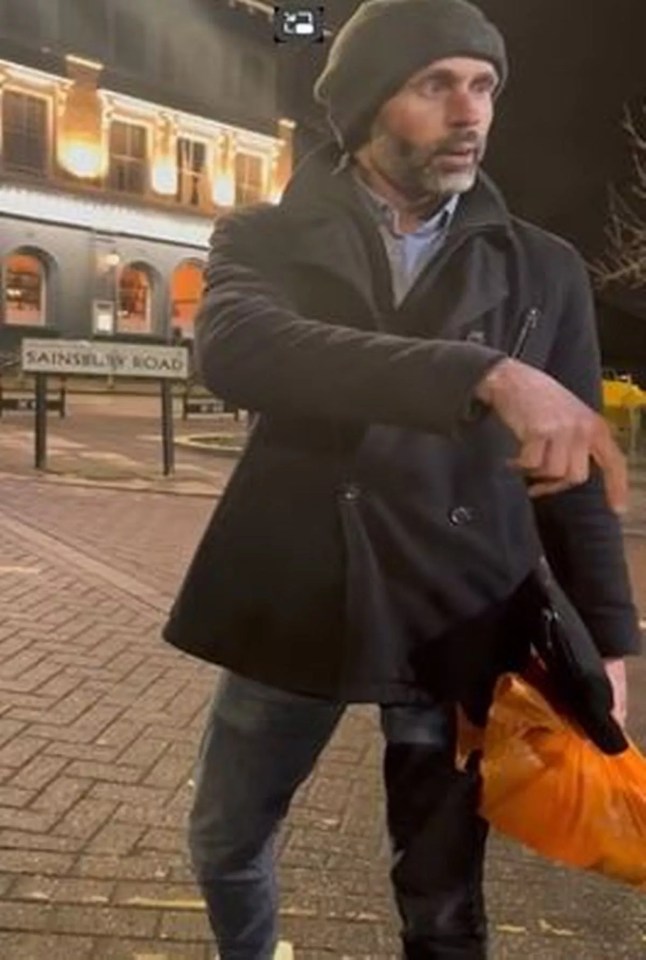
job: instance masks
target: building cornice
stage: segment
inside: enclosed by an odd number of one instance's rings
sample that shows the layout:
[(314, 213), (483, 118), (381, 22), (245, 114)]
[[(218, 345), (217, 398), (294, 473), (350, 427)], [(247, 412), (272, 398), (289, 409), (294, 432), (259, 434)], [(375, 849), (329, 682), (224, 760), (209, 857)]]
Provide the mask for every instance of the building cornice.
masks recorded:
[(0, 218), (9, 216), (21, 219), (53, 224), (105, 234), (128, 236), (191, 247), (201, 250), (207, 250), (214, 218), (190, 216), (181, 212), (156, 210), (97, 198), (88, 198), (58, 191), (7, 184), (0, 184)]
[[(146, 100), (102, 86), (101, 91), (110, 106), (122, 106), (153, 117), (172, 114), (180, 124), (197, 132), (202, 136), (213, 137), (226, 132), (234, 135), (240, 142), (258, 150), (269, 152), (280, 144), (278, 137), (227, 122), (180, 110), (168, 105), (150, 100)], [(35, 68), (0, 59), (0, 83), (22, 82), (43, 89), (59, 86), (62, 90), (68, 90), (71, 85), (71, 80), (60, 73), (47, 72)]]

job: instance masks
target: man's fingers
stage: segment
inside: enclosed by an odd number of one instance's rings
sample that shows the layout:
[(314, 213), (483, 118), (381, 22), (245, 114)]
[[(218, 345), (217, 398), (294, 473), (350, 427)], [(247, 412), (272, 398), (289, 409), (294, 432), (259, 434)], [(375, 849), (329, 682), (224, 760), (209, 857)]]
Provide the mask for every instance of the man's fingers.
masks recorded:
[(549, 439), (542, 437), (529, 439), (524, 443), (518, 456), (510, 465), (526, 474), (530, 482), (530, 495), (534, 498), (558, 493), (585, 483), (590, 475), (590, 459), (595, 461), (602, 473), (609, 505), (619, 515), (627, 510), (629, 486), (626, 460), (613, 438), (605, 421), (599, 416), (591, 431), (589, 422), (583, 425), (585, 429), (564, 430)]
[(531, 498), (534, 499), (563, 492), (572, 488), (572, 484), (568, 481), (538, 481), (529, 484), (528, 493)]
[(511, 462), (511, 466), (520, 471), (526, 473), (538, 473), (543, 474), (543, 465), (546, 455), (548, 444), (546, 439), (538, 439), (534, 438), (527, 441), (523, 444), (517, 457)]
[(541, 440), (542, 450), (542, 459), (538, 465), (528, 468), (526, 464), (534, 464), (538, 462), (539, 447), (536, 443), (531, 445), (528, 456), (522, 454), (512, 465), (524, 472), (529, 483), (530, 496), (536, 497), (561, 492), (586, 481), (589, 475), (589, 454), (588, 445), (582, 437), (575, 441), (568, 432), (547, 443)]
[(625, 457), (613, 439), (604, 422), (595, 436), (591, 451), (591, 456), (602, 471), (608, 502), (612, 509), (619, 514), (625, 513), (628, 507), (629, 489), (628, 471)]
[(589, 444), (583, 436), (572, 439), (561, 438), (559, 443), (554, 443), (549, 446), (546, 462), (540, 474), (530, 476), (530, 496), (537, 497), (558, 493), (583, 484), (588, 480), (590, 473), (590, 457)]
[(628, 689), (625, 660), (619, 659), (617, 660), (605, 660), (605, 669), (613, 691), (613, 715), (619, 724), (624, 728), (627, 722), (628, 706)]
[(569, 434), (562, 434), (552, 440), (546, 447), (543, 462), (538, 473), (537, 480), (552, 481), (557, 483), (570, 482), (570, 470), (571, 442)]
[(613, 708), (612, 715), (622, 729), (625, 729), (627, 722), (627, 705), (624, 704), (620, 707)]
[(576, 396), (553, 378), (517, 360), (509, 359), (497, 364), (484, 379), (479, 387), (478, 398), (493, 408), (505, 425), (509, 427), (521, 446), (518, 457), (510, 464), (534, 482), (534, 495), (540, 495), (584, 483), (589, 474), (589, 459), (593, 459), (602, 471), (609, 505), (617, 513), (626, 512), (628, 501), (628, 475), (625, 460), (612, 438), (609, 427), (602, 418)]
[(570, 456), (570, 462), (569, 475), (574, 485), (581, 485), (587, 482), (590, 476), (591, 462), (591, 456), (589, 443), (584, 439), (579, 439), (573, 446)]

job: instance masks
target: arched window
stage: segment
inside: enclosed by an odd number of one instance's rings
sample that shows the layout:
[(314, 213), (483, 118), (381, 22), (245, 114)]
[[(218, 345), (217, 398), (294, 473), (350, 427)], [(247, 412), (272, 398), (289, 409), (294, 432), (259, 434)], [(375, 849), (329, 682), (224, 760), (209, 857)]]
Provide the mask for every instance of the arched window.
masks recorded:
[(197, 261), (187, 260), (180, 264), (173, 273), (171, 288), (172, 314), (171, 321), (171, 328), (180, 330), (183, 336), (192, 336), (194, 317), (202, 295), (204, 283), (203, 265)]
[(5, 259), (3, 268), (4, 322), (8, 325), (40, 326), (46, 324), (47, 284), (47, 269), (44, 257), (41, 259), (37, 252), (18, 250), (11, 254)]
[(153, 285), (151, 271), (145, 264), (133, 263), (126, 266), (121, 270), (119, 278), (119, 291), (117, 329), (117, 333), (128, 333), (143, 334), (152, 332)]

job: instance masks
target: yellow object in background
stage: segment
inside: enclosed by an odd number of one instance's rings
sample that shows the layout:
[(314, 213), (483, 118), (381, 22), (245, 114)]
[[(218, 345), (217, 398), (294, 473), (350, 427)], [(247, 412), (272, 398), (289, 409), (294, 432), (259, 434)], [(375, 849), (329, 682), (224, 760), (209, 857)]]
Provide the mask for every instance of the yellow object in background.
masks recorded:
[(644, 427), (646, 423), (646, 391), (632, 381), (630, 375), (623, 375), (606, 370), (603, 381), (603, 414), (628, 456), (636, 456), (643, 441)]
[(646, 391), (642, 390), (638, 385), (629, 380), (619, 380), (603, 379), (603, 399), (604, 409), (637, 408), (642, 406), (646, 406)]

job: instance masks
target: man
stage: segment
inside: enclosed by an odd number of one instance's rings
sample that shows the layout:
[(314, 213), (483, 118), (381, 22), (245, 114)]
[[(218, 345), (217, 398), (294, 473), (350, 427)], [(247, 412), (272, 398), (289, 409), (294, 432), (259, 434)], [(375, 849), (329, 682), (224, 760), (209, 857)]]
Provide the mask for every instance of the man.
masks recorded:
[[(368, 0), (337, 35), (316, 88), (337, 140), (302, 163), (278, 207), (259, 206), (221, 218), (216, 226), (196, 333), (197, 358), (206, 385), (226, 401), (259, 413), (249, 445), (195, 556), (164, 633), (171, 644), (224, 667), (201, 748), (190, 834), (192, 856), (222, 960), (270, 960), (276, 941), (277, 896), (271, 845), (296, 788), (308, 776), (349, 702), (379, 703), (386, 748), (384, 771), (404, 956), (412, 960), (479, 960), (487, 955), (482, 876), (486, 826), (477, 816), (478, 772), (455, 770), (455, 704), (473, 683), (487, 704), (492, 673), (513, 662), (510, 617), (515, 597), (544, 552), (608, 662), (618, 715), (625, 716), (624, 655), (638, 651), (639, 640), (616, 512), (623, 509), (627, 482), (623, 461), (599, 415), (600, 371), (590, 293), (582, 262), (569, 245), (511, 217), (493, 184), (479, 171), (498, 94), (508, 76), (504, 41), (494, 26), (466, 0)], [(406, 882), (401, 867), (428, 845), (433, 837), (423, 889)]]

